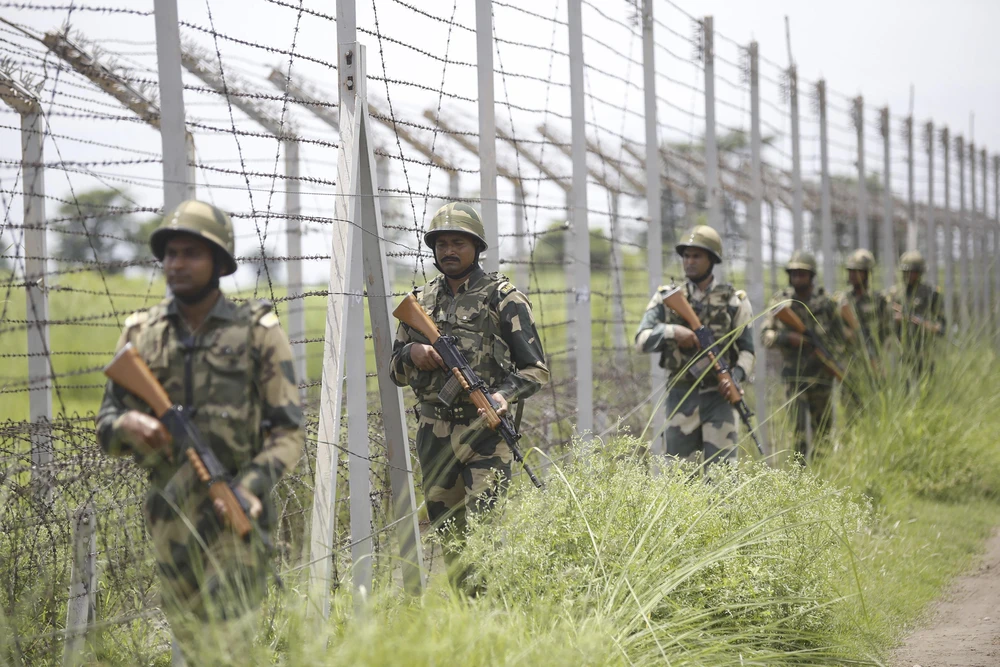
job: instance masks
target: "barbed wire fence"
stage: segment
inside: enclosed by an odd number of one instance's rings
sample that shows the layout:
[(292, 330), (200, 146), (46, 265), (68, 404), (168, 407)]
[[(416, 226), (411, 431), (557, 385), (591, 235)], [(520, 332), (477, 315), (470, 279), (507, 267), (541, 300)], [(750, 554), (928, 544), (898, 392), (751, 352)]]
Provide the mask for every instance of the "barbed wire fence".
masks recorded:
[[(51, 662), (90, 644), (141, 663), (169, 647), (158, 605), (153, 558), (141, 525), (145, 477), (131, 462), (102, 456), (92, 427), (104, 376), (126, 316), (161, 301), (165, 287), (157, 264), (146, 252), (146, 236), (173, 200), (194, 195), (229, 211), (235, 223), (239, 271), (222, 285), (230, 297), (271, 299), (291, 341), (306, 410), (307, 447), (301, 463), (273, 491), (280, 510), (276, 559), (286, 575), (309, 569), (321, 601), (338, 586), (419, 590), (435, 559), (409, 443), (395, 425), (413, 434), (412, 396), (403, 392), (405, 413), (384, 381), (385, 330), (373, 325), (388, 305), (437, 274), (423, 236), (430, 215), (447, 200), (481, 205), (490, 240), (485, 266), (505, 272), (530, 299), (553, 379), (525, 410), (524, 441), (558, 460), (574, 435), (604, 436), (661, 422), (662, 374), (632, 349), (631, 337), (656, 284), (683, 278), (673, 247), (685, 227), (704, 222), (724, 235), (726, 279), (747, 292), (757, 313), (779, 284), (780, 266), (796, 247), (818, 252), (827, 290), (842, 285), (841, 259), (857, 246), (874, 249), (887, 287), (899, 252), (919, 247), (928, 257), (930, 280), (942, 286), (951, 321), (965, 329), (990, 326), (1000, 289), (996, 266), (1000, 157), (936, 124), (868, 105), (820, 81), (807, 81), (759, 45), (735, 41), (671, 0), (601, 3), (585, 0), (456, 2), (428, 7), (403, 0), (326, 4), (279, 0), (182, 2), (173, 30), (163, 27), (171, 1), (120, 4), (0, 2), (0, 243), (2, 383), (0, 553), (4, 621), (24, 662)], [(776, 361), (761, 353), (754, 383), (759, 417), (771, 417), (767, 397), (777, 391)], [(333, 269), (361, 266), (363, 256), (387, 267), (379, 291)], [(372, 185), (345, 171), (363, 144), (371, 149)], [(379, 209), (347, 206), (352, 191)], [(343, 128), (362, 122), (364, 143)], [(402, 553), (415, 560), (416, 569), (398, 568)], [(330, 524), (322, 540), (317, 517)], [(365, 70), (364, 86), (350, 76)]]

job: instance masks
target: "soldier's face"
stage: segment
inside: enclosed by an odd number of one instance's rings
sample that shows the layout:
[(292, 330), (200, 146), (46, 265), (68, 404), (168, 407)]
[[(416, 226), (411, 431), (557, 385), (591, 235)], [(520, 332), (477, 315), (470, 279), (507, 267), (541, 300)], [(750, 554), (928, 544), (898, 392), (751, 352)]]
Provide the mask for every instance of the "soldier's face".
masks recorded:
[(167, 241), (162, 264), (168, 286), (174, 294), (193, 294), (205, 287), (213, 277), (213, 254), (208, 242), (187, 234), (177, 234)]
[(698, 248), (684, 248), (682, 255), (682, 263), (685, 276), (690, 279), (695, 279), (706, 275), (711, 271), (713, 264), (710, 256), (705, 250)]
[(794, 269), (789, 271), (788, 270), (789, 283), (797, 292), (806, 291), (812, 285), (813, 275), (810, 271), (799, 269)]
[(866, 271), (850, 269), (852, 270), (848, 270), (848, 283), (853, 287), (867, 287), (868, 281), (868, 272)]
[(435, 256), (445, 275), (459, 275), (471, 266), (475, 258), (477, 245), (475, 241), (469, 235), (458, 233), (446, 232), (438, 235), (435, 240)]
[(915, 285), (919, 283), (921, 279), (921, 272), (917, 271), (905, 271), (904, 274), (904, 279), (906, 283), (911, 286)]

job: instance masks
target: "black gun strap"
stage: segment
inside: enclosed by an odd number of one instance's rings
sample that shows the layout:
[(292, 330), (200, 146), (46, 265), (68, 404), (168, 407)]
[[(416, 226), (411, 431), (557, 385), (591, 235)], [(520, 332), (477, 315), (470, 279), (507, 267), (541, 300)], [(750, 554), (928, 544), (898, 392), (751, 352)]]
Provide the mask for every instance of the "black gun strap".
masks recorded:
[(516, 402), (516, 408), (514, 418), (514, 426), (515, 432), (520, 433), (520, 426), (523, 414), (524, 406), (524, 400), (520, 400)]

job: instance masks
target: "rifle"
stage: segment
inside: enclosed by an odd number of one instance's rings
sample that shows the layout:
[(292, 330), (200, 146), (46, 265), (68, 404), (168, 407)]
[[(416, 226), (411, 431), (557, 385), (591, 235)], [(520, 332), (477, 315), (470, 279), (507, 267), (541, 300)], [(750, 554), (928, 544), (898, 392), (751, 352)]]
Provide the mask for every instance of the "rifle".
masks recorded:
[(844, 382), (844, 371), (834, 359), (832, 355), (821, 342), (816, 332), (806, 327), (801, 318), (790, 307), (787, 303), (775, 310), (775, 317), (791, 329), (805, 337), (814, 349), (814, 353), (829, 370), (837, 380)]
[(227, 471), (206, 443), (200, 432), (182, 407), (172, 404), (169, 397), (132, 344), (128, 342), (104, 369), (104, 374), (115, 383), (144, 401), (168, 430), (173, 440), (190, 462), (198, 479), (208, 487), (208, 494), (213, 501), (220, 500), (226, 508), (225, 522), (241, 538), (246, 539), (253, 527), (248, 515), (248, 504), (239, 494), (235, 493)]
[[(707, 327), (702, 324), (680, 287), (675, 287), (663, 298), (663, 303), (681, 317), (695, 333), (700, 348), (704, 350), (709, 363), (713, 365), (719, 381), (726, 380), (730, 382), (727, 400), (736, 407), (738, 414), (748, 430), (760, 455), (764, 456), (763, 447), (751, 423), (752, 414), (744, 398), (742, 389), (733, 376), (716, 343), (714, 333)], [(701, 378), (706, 368), (705, 364), (694, 363), (688, 370), (697, 378)]]
[(850, 303), (845, 301), (841, 306), (840, 312), (842, 318), (852, 332), (856, 335), (860, 335), (860, 325), (853, 307)]
[(460, 390), (465, 390), (474, 405), (483, 412), (488, 427), (498, 433), (508, 445), (515, 460), (519, 462), (535, 487), (543, 489), (543, 484), (525, 461), (517, 445), (521, 435), (508, 415), (500, 416), (497, 412), (499, 405), (487, 390), (485, 384), (475, 373), (455, 343), (456, 337), (442, 335), (435, 324), (421, 306), (414, 296), (410, 293), (393, 312), (393, 316), (422, 334), (426, 338), (447, 366), (447, 372), (453, 376), (437, 397), (450, 408), (458, 393), (448, 386), (455, 382)]
[(939, 322), (935, 322), (911, 313), (904, 313), (901, 305), (897, 303), (892, 305), (894, 311), (902, 318), (906, 318), (911, 323), (921, 327), (932, 333), (938, 334), (941, 333), (943, 328)]

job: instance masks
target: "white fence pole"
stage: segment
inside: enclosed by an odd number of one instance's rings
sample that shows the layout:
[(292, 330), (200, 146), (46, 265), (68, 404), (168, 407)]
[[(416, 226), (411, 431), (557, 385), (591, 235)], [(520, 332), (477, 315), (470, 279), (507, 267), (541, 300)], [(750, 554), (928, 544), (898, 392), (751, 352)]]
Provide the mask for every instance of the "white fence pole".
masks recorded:
[(826, 293), (832, 295), (836, 284), (834, 238), (831, 205), (831, 188), (829, 168), (827, 122), (827, 112), (825, 80), (819, 80), (816, 85), (816, 90), (819, 113), (820, 148), (821, 162), (821, 246), (823, 258), (823, 281)]
[(896, 247), (893, 214), (893, 199), (891, 185), (891, 140), (889, 107), (884, 107), (880, 112), (880, 127), (883, 139), (883, 211), (880, 248), (882, 256), (880, 260), (883, 272), (883, 281), (885, 289), (889, 289), (895, 281)]
[(590, 240), (588, 224), (587, 157), (584, 94), (584, 62), (581, 0), (568, 0), (568, 17), (572, 138), (572, 199), (573, 245), (566, 250), (573, 255), (573, 282), (570, 286), (575, 297), (574, 315), (577, 398), (577, 432), (584, 435), (593, 430), (593, 389), (590, 272)]
[(88, 625), (96, 619), (96, 512), (92, 503), (88, 503), (78, 509), (73, 518), (73, 556), (67, 612), (66, 635), (63, 658), (63, 666), (80, 664)]
[[(759, 85), (759, 59), (757, 42), (751, 42), (749, 48), (749, 72), (751, 116), (751, 183), (752, 199), (747, 211), (749, 243), (747, 283), (751, 304), (756, 315), (764, 311), (765, 305), (762, 228), (763, 190), (761, 144)], [(755, 324), (753, 328), (754, 347), (756, 351), (755, 385), (757, 420), (757, 432), (765, 446), (769, 446), (765, 421), (769, 413), (767, 395), (768, 380), (767, 355), (761, 343), (760, 326)]]
[(797, 68), (793, 65), (787, 69), (787, 85), (791, 112), (792, 172), (793, 204), (792, 208), (793, 224), (793, 243), (795, 249), (803, 249), (805, 241), (804, 235), (803, 202), (804, 197), (801, 170), (801, 145), (800, 140)]
[(857, 157), (857, 170), (858, 186), (857, 203), (858, 207), (856, 237), (856, 247), (868, 249), (874, 248), (869, 224), (868, 209), (868, 200), (867, 177), (865, 163), (864, 103), (862, 95), (854, 99), (852, 111), (852, 121), (856, 131)]
[(160, 127), (163, 163), (164, 213), (169, 212), (183, 201), (194, 196), (194, 182), (190, 177), (188, 138), (185, 122), (181, 57), (177, 4), (176, 0), (154, 0), (154, 10), (160, 109)]
[(928, 266), (927, 276), (931, 285), (940, 285), (940, 278), (938, 272), (938, 246), (934, 191), (935, 178), (934, 165), (934, 127), (931, 121), (925, 125), (924, 140), (928, 161), (928, 179), (927, 183), (928, 195), (927, 216), (924, 249)]
[(481, 212), (489, 247), (484, 260), (484, 267), (487, 272), (499, 271), (499, 258), (500, 252), (498, 230), (496, 128), (495, 119), (493, 55), (493, 21), (491, 0), (476, 0), (476, 22), (479, 130), (480, 188)]

